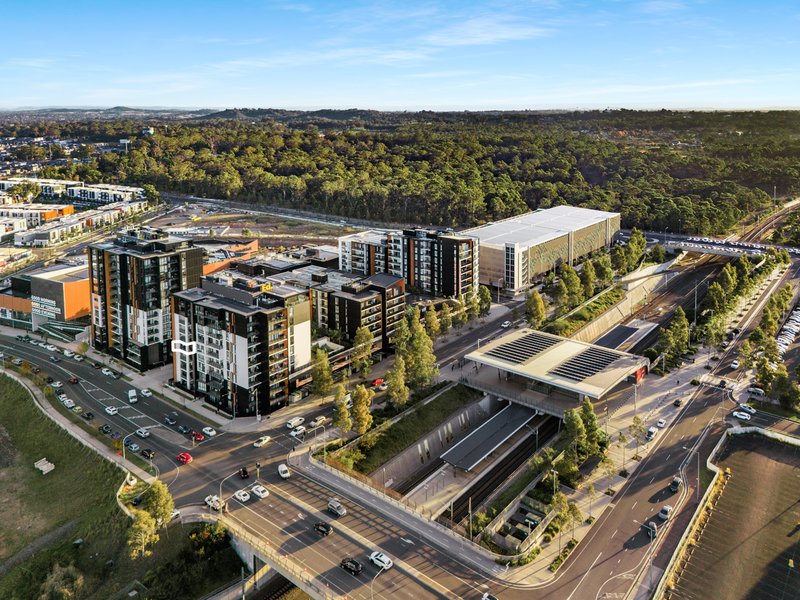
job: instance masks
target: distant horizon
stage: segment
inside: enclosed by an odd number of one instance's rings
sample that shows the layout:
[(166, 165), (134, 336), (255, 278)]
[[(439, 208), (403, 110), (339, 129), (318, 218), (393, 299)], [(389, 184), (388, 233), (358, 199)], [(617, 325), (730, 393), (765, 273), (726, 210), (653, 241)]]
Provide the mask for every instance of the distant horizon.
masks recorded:
[(94, 0), (50, 4), (34, 12), (27, 1), (7, 0), (3, 6), (5, 51), (0, 63), (4, 110), (19, 110), (23, 107), (93, 107), (123, 105), (159, 107), (275, 106), (294, 110), (362, 106), (381, 111), (594, 110), (616, 107), (637, 110), (787, 110), (800, 105), (800, 71), (796, 68), (800, 6), (789, 0), (587, 0), (578, 4), (561, 0), (407, 0), (402, 4), (380, 0), (349, 0), (337, 3), (314, 0), (241, 0), (224, 8), (213, 0), (140, 0), (135, 3), (104, 3)]

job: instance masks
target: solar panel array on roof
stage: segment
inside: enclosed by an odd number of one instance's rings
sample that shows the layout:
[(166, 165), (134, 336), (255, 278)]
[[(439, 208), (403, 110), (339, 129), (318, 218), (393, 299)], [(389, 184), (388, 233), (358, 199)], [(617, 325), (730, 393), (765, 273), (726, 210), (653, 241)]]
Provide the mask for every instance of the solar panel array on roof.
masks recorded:
[(499, 345), (486, 353), (486, 355), (514, 364), (521, 364), (543, 351), (560, 342), (560, 338), (553, 338), (540, 335), (534, 332), (525, 335), (510, 342)]
[(568, 379), (578, 382), (582, 381), (600, 372), (620, 357), (618, 354), (596, 347), (591, 347), (574, 356), (555, 368), (550, 370), (549, 373), (561, 376)]

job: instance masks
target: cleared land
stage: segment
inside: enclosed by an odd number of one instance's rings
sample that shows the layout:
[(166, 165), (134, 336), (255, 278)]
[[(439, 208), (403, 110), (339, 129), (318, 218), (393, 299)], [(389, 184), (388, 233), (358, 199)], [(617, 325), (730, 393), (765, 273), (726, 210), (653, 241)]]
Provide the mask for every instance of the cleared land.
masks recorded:
[[(183, 588), (189, 594), (152, 595), (159, 598), (197, 597), (197, 593), (214, 588), (236, 576), (241, 563), (229, 547), (220, 552), (219, 570), (211, 570), (209, 561), (199, 561), (193, 569), (188, 528), (171, 527), (168, 532), (162, 531), (162, 540), (156, 547), (152, 556), (136, 561), (129, 559), (125, 539), (129, 521), (116, 504), (115, 493), (123, 478), (122, 471), (76, 441), (48, 419), (36, 408), (27, 392), (13, 380), (0, 375), (0, 572), (19, 551), (36, 548), (36, 554), (13, 566), (0, 576), (0, 598), (13, 600), (39, 597), (41, 584), (54, 564), (66, 565), (74, 564), (84, 578), (84, 592), (77, 597), (108, 598), (163, 564), (175, 565), (178, 559), (187, 565), (183, 570), (192, 574), (189, 582), (184, 581)], [(46, 457), (56, 469), (44, 476), (34, 468), (34, 462)], [(74, 547), (72, 542), (79, 538), (85, 540), (80, 547)], [(157, 587), (151, 583), (151, 593)], [(173, 574), (166, 581), (177, 578)]]
[[(718, 466), (731, 469), (731, 476), (708, 521), (671, 598), (703, 600), (710, 597), (729, 600), (742, 599), (755, 600), (766, 599), (800, 600), (800, 448), (779, 443), (760, 436), (732, 436), (721, 453)], [(789, 566), (790, 558), (794, 561), (794, 569)]]

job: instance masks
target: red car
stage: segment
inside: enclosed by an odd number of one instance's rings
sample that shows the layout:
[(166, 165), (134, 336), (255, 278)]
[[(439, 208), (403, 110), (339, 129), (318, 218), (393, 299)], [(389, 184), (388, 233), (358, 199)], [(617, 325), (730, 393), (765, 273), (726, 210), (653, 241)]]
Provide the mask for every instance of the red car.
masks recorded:
[(193, 432), (192, 433), (192, 439), (199, 442), (204, 441), (205, 437), (202, 433), (195, 431)]
[(374, 387), (377, 387), (384, 383), (384, 379), (380, 378), (378, 378), (373, 381), (371, 385)]
[(71, 384), (77, 384), (79, 381), (77, 377), (73, 376), (68, 379), (68, 382)]
[(183, 464), (187, 464), (192, 462), (193, 460), (192, 456), (188, 453), (182, 453), (177, 456), (177, 459)]

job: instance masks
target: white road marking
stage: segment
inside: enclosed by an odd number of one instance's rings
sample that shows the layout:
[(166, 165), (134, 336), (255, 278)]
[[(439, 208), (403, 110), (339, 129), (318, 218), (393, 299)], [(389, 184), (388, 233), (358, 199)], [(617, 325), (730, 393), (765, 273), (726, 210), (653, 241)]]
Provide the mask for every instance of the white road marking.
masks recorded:
[(635, 501), (633, 505), (632, 504), (632, 509), (635, 508), (635, 507), (638, 503), (638, 501)]
[(583, 581), (589, 574), (592, 570), (594, 566), (600, 558), (602, 556), (602, 552), (597, 555), (597, 556), (588, 569), (587, 569), (582, 578), (581, 578), (571, 594), (565, 600), (571, 600), (581, 585)]

